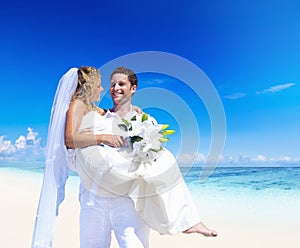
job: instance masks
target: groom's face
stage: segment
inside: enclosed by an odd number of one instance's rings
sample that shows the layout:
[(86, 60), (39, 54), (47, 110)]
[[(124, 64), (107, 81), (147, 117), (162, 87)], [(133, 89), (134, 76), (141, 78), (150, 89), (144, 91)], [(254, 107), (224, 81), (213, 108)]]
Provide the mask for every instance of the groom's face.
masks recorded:
[(115, 104), (121, 104), (131, 100), (132, 96), (136, 90), (136, 85), (131, 86), (131, 84), (129, 80), (127, 75), (119, 73), (116, 74), (115, 74), (111, 77), (110, 86), (110, 94)]

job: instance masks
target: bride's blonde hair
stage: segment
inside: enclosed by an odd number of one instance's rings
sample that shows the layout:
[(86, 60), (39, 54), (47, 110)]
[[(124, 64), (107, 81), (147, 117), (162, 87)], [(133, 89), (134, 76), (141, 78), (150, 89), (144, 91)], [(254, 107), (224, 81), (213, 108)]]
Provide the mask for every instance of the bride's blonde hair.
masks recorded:
[(77, 75), (78, 73), (78, 81), (76, 90), (71, 100), (71, 102), (77, 99), (80, 99), (87, 106), (89, 110), (93, 109), (96, 107), (89, 100), (93, 94), (93, 90), (95, 83), (95, 82), (100, 76), (100, 72), (97, 68), (90, 66), (81, 66), (78, 70)]

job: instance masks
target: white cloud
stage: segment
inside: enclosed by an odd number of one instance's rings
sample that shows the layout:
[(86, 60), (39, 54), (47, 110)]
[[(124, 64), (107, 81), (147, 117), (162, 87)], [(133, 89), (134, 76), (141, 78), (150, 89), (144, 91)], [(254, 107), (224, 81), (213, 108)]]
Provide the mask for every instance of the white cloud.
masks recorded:
[(291, 162), (294, 160), (290, 157), (288, 156), (284, 156), (279, 159), (283, 162)]
[(193, 163), (195, 164), (202, 163), (206, 161), (206, 156), (204, 154), (200, 153), (195, 153), (189, 154), (185, 153), (187, 154), (182, 154), (177, 158), (177, 162), (180, 164), (189, 164)]
[(5, 136), (0, 136), (0, 160), (19, 161), (43, 161), (45, 154), (45, 148), (41, 146), (41, 138), (37, 138), (39, 133), (34, 132), (32, 128), (28, 128), (26, 136), (21, 135), (13, 142), (10, 140), (5, 140)]
[(38, 136), (38, 133), (33, 131), (33, 129), (29, 127), (27, 130), (28, 130), (27, 136), (26, 139), (28, 141), (32, 141), (33, 144), (37, 144), (40, 143), (41, 139), (40, 138), (38, 139), (35, 138)]
[(232, 93), (234, 94), (224, 96), (224, 98), (225, 98), (229, 99), (234, 100), (242, 98), (246, 96), (246, 94), (241, 92), (235, 92), (237, 93)]
[[(300, 162), (300, 157), (293, 158), (289, 156), (284, 156), (277, 158), (269, 158), (266, 156), (261, 154), (251, 157), (247, 155), (242, 155), (234, 156), (227, 154), (221, 156), (219, 160), (219, 166), (260, 166), (277, 165), (275, 166), (282, 165), (298, 165)], [(189, 166), (193, 164), (197, 165), (197, 164), (201, 165), (211, 161), (207, 161), (207, 155), (200, 153), (196, 153), (190, 154), (186, 153), (181, 155), (177, 159), (178, 163), (182, 166), (189, 165)], [(211, 162), (217, 161), (216, 159)]]
[(233, 156), (229, 155), (223, 155), (221, 159), (222, 162), (225, 163), (232, 163), (234, 160)]
[(262, 94), (272, 93), (281, 91), (289, 88), (297, 84), (293, 83), (285, 83), (287, 84), (282, 84), (273, 86), (269, 88), (265, 89), (261, 91), (257, 91), (256, 93), (257, 95)]
[(11, 144), (13, 143), (9, 140), (4, 140), (5, 137), (4, 136), (0, 136), (0, 154), (4, 152), (6, 152), (11, 153), (15, 151), (17, 149)]
[(26, 140), (25, 136), (21, 135), (15, 142), (15, 147), (18, 149), (25, 149), (26, 147)]
[(251, 163), (251, 158), (249, 156), (245, 155), (239, 155), (237, 159), (233, 159), (232, 163), (233, 161), (233, 163), (242, 164), (247, 164)]
[(257, 155), (256, 157), (252, 159), (252, 161), (257, 162), (263, 162), (267, 161), (267, 160), (266, 156), (262, 155)]

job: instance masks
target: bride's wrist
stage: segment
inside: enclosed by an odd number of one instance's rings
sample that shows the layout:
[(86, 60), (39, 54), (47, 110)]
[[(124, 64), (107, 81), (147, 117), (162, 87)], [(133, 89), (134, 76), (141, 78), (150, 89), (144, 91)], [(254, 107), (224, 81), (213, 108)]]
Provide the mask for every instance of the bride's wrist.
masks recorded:
[(97, 145), (103, 145), (104, 143), (104, 141), (102, 135), (96, 135), (96, 141)]

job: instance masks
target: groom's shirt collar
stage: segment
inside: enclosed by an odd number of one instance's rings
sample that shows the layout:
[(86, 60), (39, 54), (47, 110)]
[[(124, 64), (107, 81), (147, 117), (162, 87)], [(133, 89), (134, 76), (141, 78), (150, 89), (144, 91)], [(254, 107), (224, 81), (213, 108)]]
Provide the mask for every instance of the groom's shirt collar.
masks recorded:
[[(109, 109), (108, 109), (105, 114), (105, 118), (110, 118), (114, 117), (116, 118), (120, 118), (120, 116), (114, 112)], [(131, 104), (129, 112), (126, 114), (125, 119), (128, 119), (127, 117), (129, 117), (129, 120), (131, 118), (135, 115), (137, 114), (137, 112), (133, 110), (132, 106)]]

